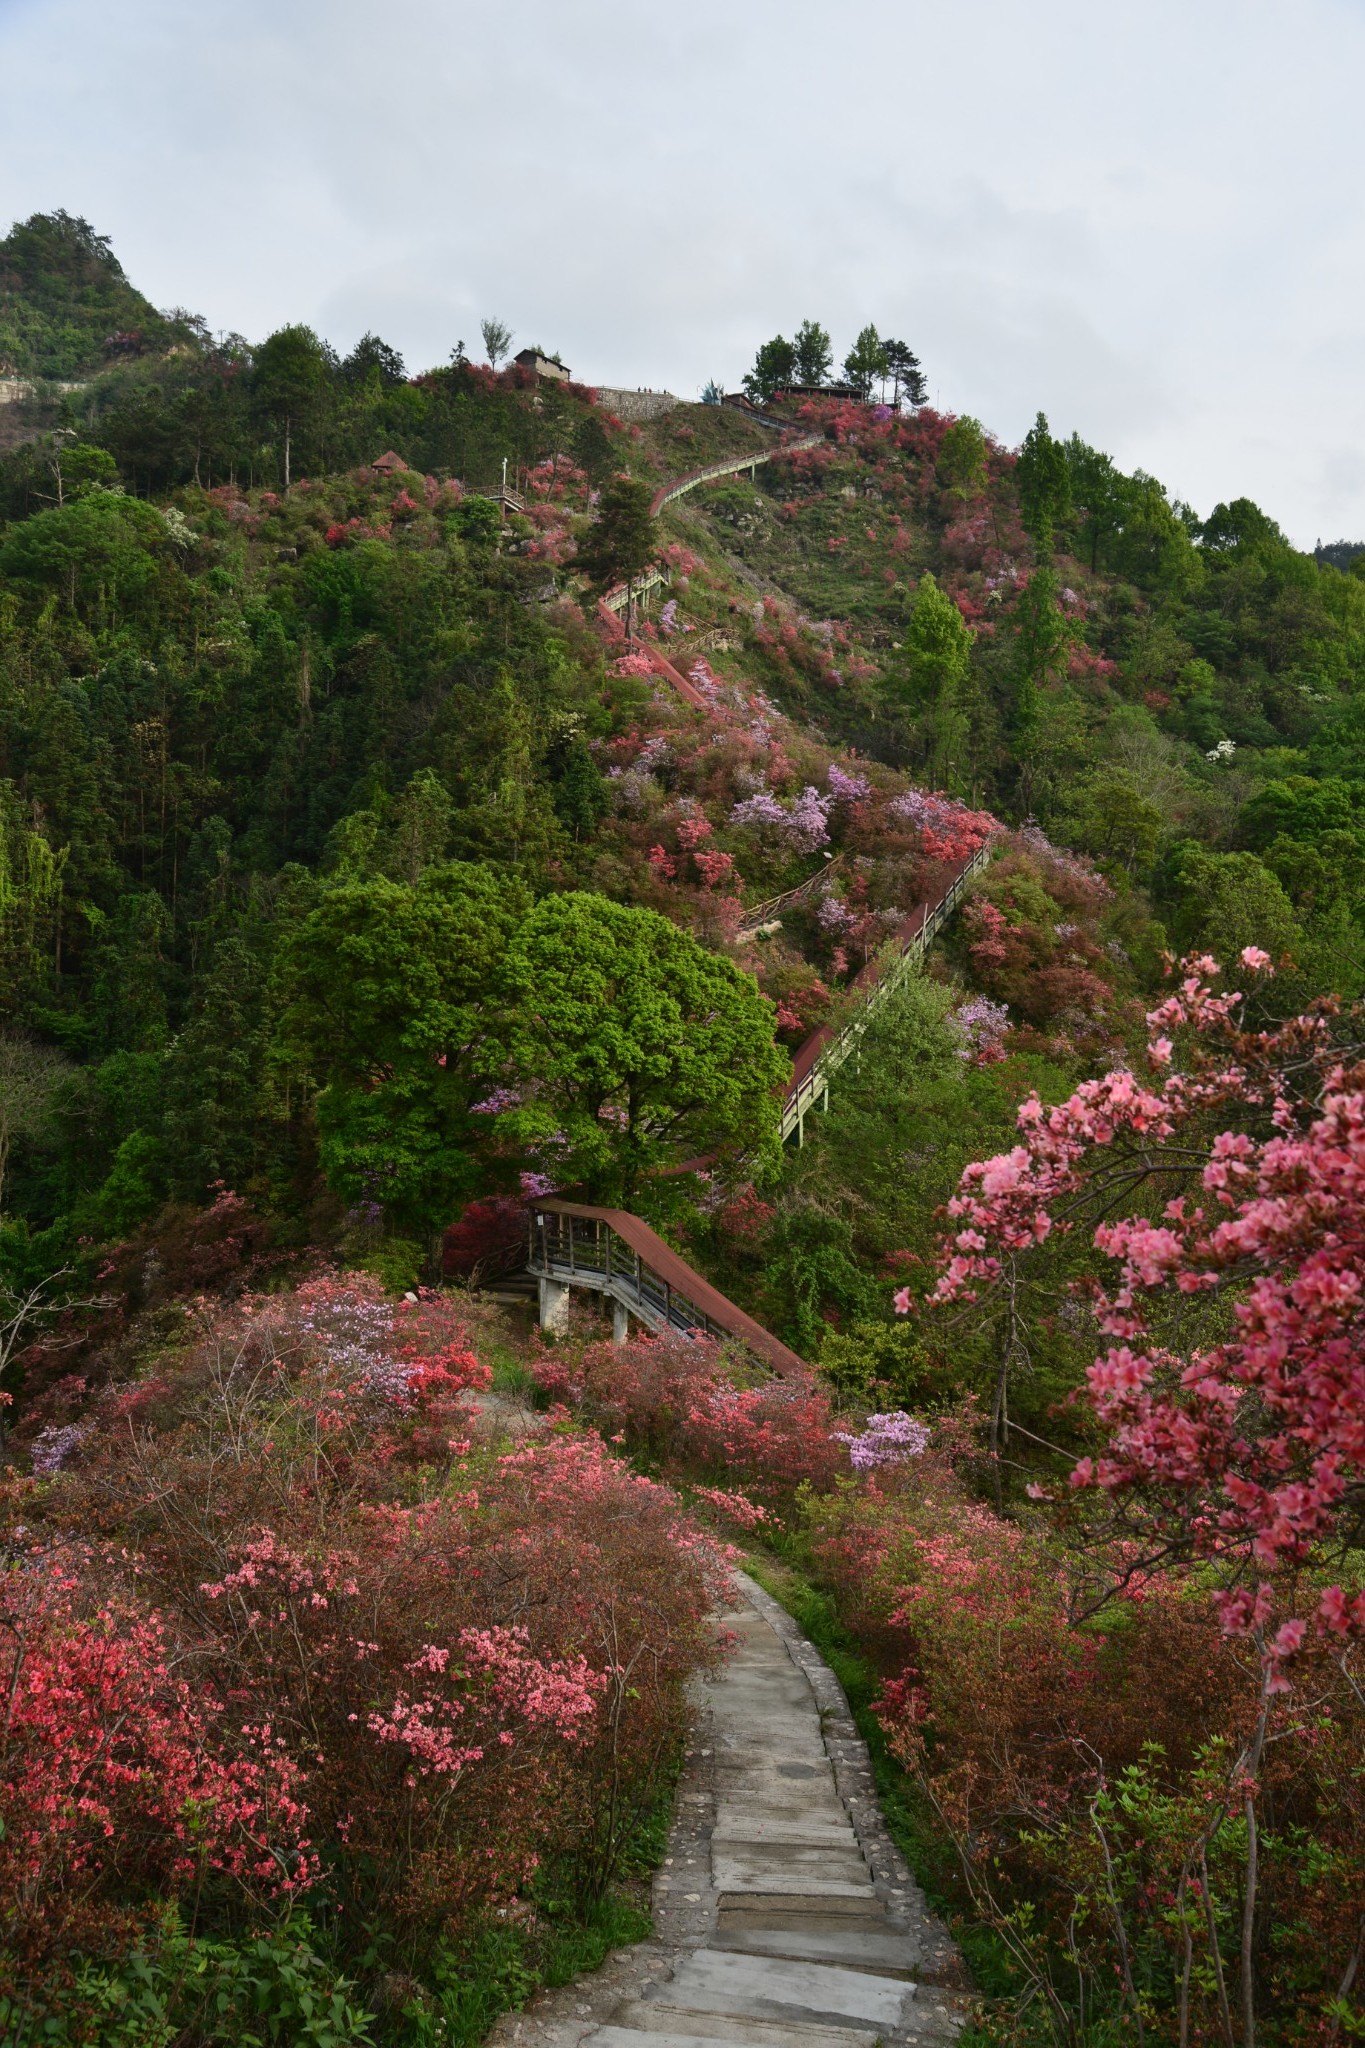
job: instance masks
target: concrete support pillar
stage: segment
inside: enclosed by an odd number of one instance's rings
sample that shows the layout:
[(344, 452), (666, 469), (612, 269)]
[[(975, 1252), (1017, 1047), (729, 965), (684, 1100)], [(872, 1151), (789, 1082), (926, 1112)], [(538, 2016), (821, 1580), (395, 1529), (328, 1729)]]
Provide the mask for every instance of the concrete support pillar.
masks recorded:
[(613, 1326), (612, 1341), (617, 1344), (624, 1344), (629, 1338), (629, 1310), (626, 1304), (618, 1299), (613, 1298), (612, 1304), (613, 1316)]
[(567, 1329), (568, 1324), (571, 1289), (568, 1283), (541, 1276), (539, 1283), (539, 1324), (543, 1330), (560, 1333)]

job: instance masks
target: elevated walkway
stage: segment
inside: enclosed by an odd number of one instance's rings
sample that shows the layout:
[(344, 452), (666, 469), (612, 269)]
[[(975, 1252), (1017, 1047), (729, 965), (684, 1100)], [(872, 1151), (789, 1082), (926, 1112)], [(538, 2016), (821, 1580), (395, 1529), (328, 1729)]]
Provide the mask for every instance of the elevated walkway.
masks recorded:
[(637, 1216), (615, 1209), (549, 1199), (538, 1202), (532, 1213), (527, 1270), (539, 1280), (541, 1327), (562, 1328), (572, 1288), (588, 1288), (613, 1303), (614, 1337), (624, 1340), (631, 1316), (653, 1333), (739, 1339), (766, 1366), (780, 1376), (807, 1371), (804, 1361), (720, 1293)]
[(673, 481), (660, 487), (651, 503), (651, 512), (656, 518), (664, 507), (705, 483), (747, 471), (752, 475), (758, 467), (771, 460), (774, 453), (794, 453), (821, 445), (825, 438), (823, 432), (792, 435), (783, 439), (775, 449), (750, 452), (740, 456), (724, 459), (684, 474)]
[(822, 1026), (803, 1043), (794, 1058), (792, 1079), (780, 1113), (783, 1142), (794, 1136), (803, 1144), (805, 1115), (814, 1107), (827, 1107), (830, 1079), (855, 1051), (870, 1023), (923, 956), (939, 930), (955, 912), (972, 880), (988, 863), (991, 849), (988, 842), (953, 869), (947, 886), (936, 900), (922, 902), (851, 984), (850, 992), (859, 999), (856, 1011), (842, 1027)]

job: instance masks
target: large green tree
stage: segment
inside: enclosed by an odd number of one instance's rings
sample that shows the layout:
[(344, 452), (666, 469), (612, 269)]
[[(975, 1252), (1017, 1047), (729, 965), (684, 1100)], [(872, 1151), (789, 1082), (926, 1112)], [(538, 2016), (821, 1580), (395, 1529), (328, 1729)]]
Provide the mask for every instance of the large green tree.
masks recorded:
[(291, 325), (274, 332), (256, 353), (252, 381), (252, 396), (259, 416), (277, 435), (285, 490), (291, 486), (293, 446), (299, 440), (309, 456), (316, 456), (324, 446), (326, 419), (337, 364), (334, 353), (307, 325)]
[(1046, 416), (1040, 411), (1022, 446), (1015, 473), (1022, 522), (1042, 557), (1050, 553), (1055, 527), (1069, 517), (1071, 510), (1071, 473), (1065, 448), (1052, 437)]
[(985, 490), (987, 480), (986, 436), (980, 422), (965, 415), (954, 420), (943, 435), (939, 450), (936, 471), (940, 482), (964, 503)]
[(817, 386), (826, 383), (833, 361), (833, 351), (830, 335), (821, 324), (806, 318), (797, 331), (794, 346), (795, 380), (801, 384)]
[(958, 790), (963, 782), (970, 727), (964, 706), (970, 667), (973, 635), (956, 604), (941, 590), (932, 574), (925, 572), (912, 605), (898, 668), (906, 703), (916, 720), (924, 757), (932, 782), (943, 789)]
[(289, 1001), (282, 1026), (282, 1047), (321, 1085), (316, 1108), (323, 1165), (330, 1185), (350, 1201), (381, 1204), (401, 1233), (427, 1236), (450, 1220), (476, 1183), (473, 1147), (479, 1132), (469, 1113), (482, 1077), (497, 1060), (489, 1044), (498, 1029), (498, 993), (504, 960), (525, 902), (517, 886), (476, 865), (453, 863), (428, 869), (414, 886), (382, 877), (347, 881), (327, 891), (286, 940), (282, 970)]
[(859, 332), (844, 362), (845, 374), (859, 396), (865, 400), (870, 396), (872, 385), (887, 375), (890, 368), (886, 348), (874, 324), (869, 323)]
[(628, 476), (616, 476), (602, 486), (595, 519), (577, 552), (576, 561), (599, 591), (624, 582), (627, 587), (627, 632), (631, 631), (635, 581), (657, 560), (658, 538), (650, 510), (652, 494), (647, 484)]
[(743, 389), (755, 403), (765, 403), (794, 380), (797, 369), (797, 350), (795, 345), (780, 334), (758, 347), (753, 367), (743, 378)]
[(787, 1057), (773, 1042), (774, 1010), (749, 976), (658, 914), (584, 892), (546, 897), (521, 925), (505, 967), (510, 1004), (506, 1049), (508, 1075), (525, 1094), (525, 1105), (509, 1121), (527, 1145), (546, 1144), (560, 1183), (582, 1185), (594, 1196), (629, 1203), (650, 1171), (696, 1154), (745, 1157), (752, 1173), (770, 1169), (778, 1153), (776, 1092), (789, 1071)]

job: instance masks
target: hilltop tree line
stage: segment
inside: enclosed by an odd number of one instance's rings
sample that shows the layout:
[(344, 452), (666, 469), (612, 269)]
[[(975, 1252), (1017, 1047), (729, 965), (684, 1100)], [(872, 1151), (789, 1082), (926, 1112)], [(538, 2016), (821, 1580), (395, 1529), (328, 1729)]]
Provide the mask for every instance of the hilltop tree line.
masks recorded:
[[(781, 333), (759, 346), (753, 366), (742, 381), (746, 394), (756, 402), (765, 403), (793, 385), (815, 389), (828, 385), (835, 359), (829, 332), (816, 321), (805, 319), (790, 342)], [(919, 360), (904, 342), (882, 336), (871, 322), (860, 331), (843, 362), (843, 375), (856, 398), (866, 402), (875, 384), (884, 395), (889, 380), (893, 408), (904, 398), (912, 405), (922, 405), (929, 395)]]
[(504, 321), (491, 317), (481, 324), (489, 364), (475, 365), (459, 340), (446, 365), (412, 378), (397, 348), (369, 331), (343, 356), (305, 324), (288, 324), (254, 345), (235, 332), (214, 336), (202, 319), (179, 308), (161, 314), (130, 285), (108, 243), (86, 221), (60, 212), (19, 223), (0, 245), (0, 375), (74, 381), (65, 394), (43, 386), (30, 406), (40, 427), (0, 455), (0, 517), (14, 518), (63, 500), (71, 484), (120, 480), (128, 490), (151, 497), (190, 483), (288, 489), (295, 480), (355, 466), (392, 447), (420, 471), (458, 474), (475, 485), (497, 482), (504, 456), (516, 467), (559, 455), (603, 479), (613, 468), (607, 437), (578, 388), (546, 387), (537, 409), (518, 402), (517, 390), (535, 379), (513, 366), (497, 374), (513, 339)]

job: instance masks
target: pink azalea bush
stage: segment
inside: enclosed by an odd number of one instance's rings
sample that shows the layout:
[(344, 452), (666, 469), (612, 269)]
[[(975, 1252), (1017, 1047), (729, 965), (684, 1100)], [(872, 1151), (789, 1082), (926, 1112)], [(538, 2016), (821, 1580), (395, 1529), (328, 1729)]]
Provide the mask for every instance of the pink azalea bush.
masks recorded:
[[(956, 1226), (934, 1294), (941, 1303), (999, 1286), (1028, 1251), (1097, 1210), (1092, 1242), (1116, 1278), (1093, 1289), (1094, 1315), (1111, 1342), (1088, 1370), (1089, 1394), (1109, 1438), (1103, 1455), (1077, 1465), (1072, 1486), (1099, 1489), (1126, 1511), (1155, 1555), (1173, 1545), (1216, 1566), (1225, 1627), (1255, 1635), (1273, 1662), (1294, 1656), (1308, 1626), (1297, 1581), (1335, 1534), (1365, 1473), (1365, 1359), (1359, 1314), (1365, 1279), (1365, 1070), (1342, 1060), (1329, 1006), (1269, 1029), (1248, 1029), (1241, 992), (1216, 993), (1217, 961), (1192, 959), (1175, 993), (1149, 1014), (1148, 1077), (1116, 1068), (1050, 1109), (1033, 1096), (1019, 1110), (1020, 1142), (1008, 1152), (969, 1167), (949, 1208)], [(1226, 1333), (1182, 1350), (1153, 1336), (1155, 1314), (1183, 1297), (1227, 1300)], [(1332, 1581), (1307, 1598), (1314, 1628), (1342, 1643), (1365, 1635), (1365, 1593)], [(1272, 1578), (1296, 1612), (1267, 1636), (1275, 1605)], [(1249, 947), (1241, 966), (1253, 978), (1269, 971), (1268, 956)]]
[(686, 1678), (714, 1652), (707, 1615), (724, 1591), (727, 1558), (667, 1488), (630, 1471), (599, 1438), (560, 1434), (506, 1449), (470, 1403), (490, 1377), (454, 1296), (392, 1301), (364, 1276), (321, 1276), (284, 1293), (195, 1309), (154, 1370), (97, 1394), (61, 1469), (10, 1478), (1, 1497), (14, 1562), (0, 1590), (0, 1941), (40, 1978), (61, 1970), (72, 1943), (115, 1950), (133, 1936), (142, 1897), (200, 1893), (230, 1918), (284, 1894), (326, 1905), (362, 1946), (376, 1924), (398, 1945), (460, 1931), (514, 1900), (548, 1858), (574, 1858), (586, 1887), (606, 1883), (684, 1730)]

